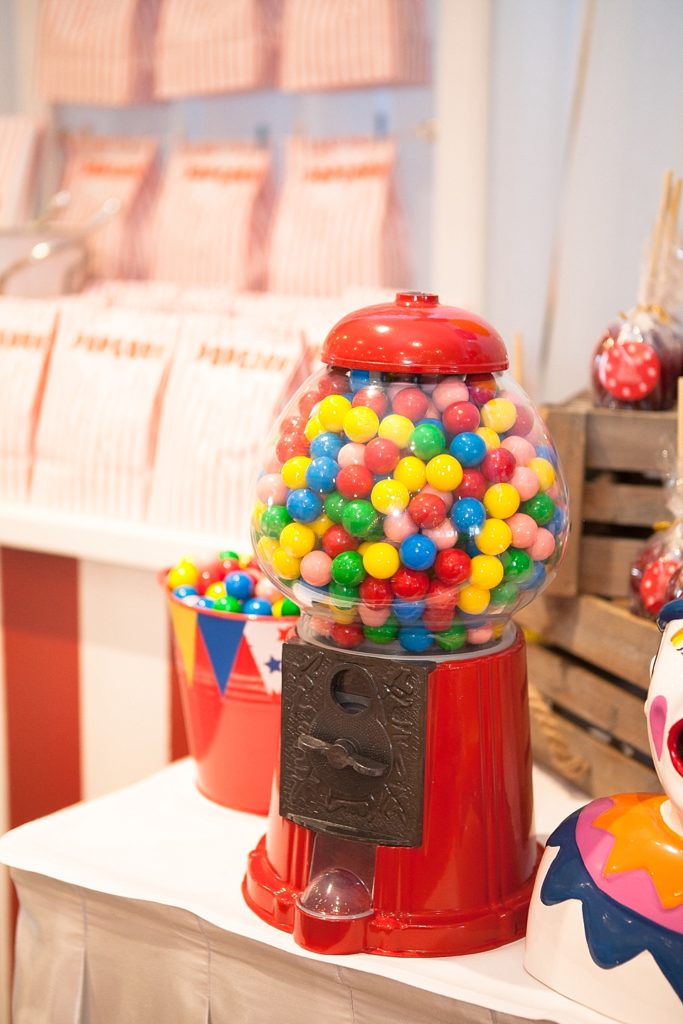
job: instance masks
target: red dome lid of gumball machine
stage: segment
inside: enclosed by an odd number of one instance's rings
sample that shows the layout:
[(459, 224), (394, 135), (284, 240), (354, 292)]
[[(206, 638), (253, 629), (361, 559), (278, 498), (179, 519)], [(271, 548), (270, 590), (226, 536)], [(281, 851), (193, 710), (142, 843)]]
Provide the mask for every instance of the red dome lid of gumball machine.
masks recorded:
[(399, 292), (394, 302), (370, 306), (347, 315), (332, 328), (324, 344), (321, 358), (324, 363), (349, 368), (425, 374), (496, 372), (508, 369), (508, 358), (504, 343), (497, 331), (483, 319), (460, 308), (440, 305), (436, 294), (417, 292)]

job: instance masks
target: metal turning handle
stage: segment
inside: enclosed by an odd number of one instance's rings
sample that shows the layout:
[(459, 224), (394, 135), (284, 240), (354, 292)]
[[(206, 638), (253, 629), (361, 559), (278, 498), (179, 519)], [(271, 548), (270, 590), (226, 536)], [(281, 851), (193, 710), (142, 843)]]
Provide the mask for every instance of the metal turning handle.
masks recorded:
[(297, 745), (299, 749), (324, 755), (331, 766), (336, 769), (341, 769), (348, 766), (361, 775), (373, 777), (379, 777), (386, 772), (388, 766), (383, 763), (358, 753), (353, 743), (345, 739), (337, 739), (333, 744), (314, 736), (303, 734), (298, 737)]

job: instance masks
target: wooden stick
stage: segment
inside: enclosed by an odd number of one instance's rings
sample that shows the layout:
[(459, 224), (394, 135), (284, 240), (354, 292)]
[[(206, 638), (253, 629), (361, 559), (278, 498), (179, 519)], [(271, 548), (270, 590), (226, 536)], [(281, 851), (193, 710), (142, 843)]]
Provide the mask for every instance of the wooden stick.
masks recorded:
[(682, 182), (681, 178), (675, 177), (670, 191), (662, 237), (661, 251), (657, 273), (657, 291), (653, 301), (660, 306), (664, 307), (667, 299), (666, 293), (669, 284), (670, 270), (673, 251), (677, 238)]
[(663, 176), (659, 207), (654, 227), (651, 245), (648, 255), (647, 266), (642, 280), (638, 303), (641, 307), (651, 305), (653, 301), (653, 293), (656, 286), (657, 274), (662, 244), (662, 237), (666, 213), (670, 203), (670, 194), (673, 174), (670, 169), (665, 172)]
[(512, 357), (510, 363), (512, 374), (516, 381), (524, 388), (524, 364), (523, 341), (523, 335), (521, 331), (515, 331), (512, 336)]
[(680, 488), (683, 481), (683, 377), (679, 377), (677, 383), (677, 426), (676, 449), (676, 487)]

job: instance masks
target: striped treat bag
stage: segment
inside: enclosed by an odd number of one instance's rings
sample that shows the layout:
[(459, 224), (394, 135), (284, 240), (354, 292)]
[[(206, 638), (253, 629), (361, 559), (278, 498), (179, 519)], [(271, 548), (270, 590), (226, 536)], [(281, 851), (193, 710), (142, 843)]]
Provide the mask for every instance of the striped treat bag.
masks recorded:
[(225, 537), (229, 545), (243, 551), (249, 549), (249, 502), (261, 451), (273, 419), (300, 374), (303, 349), (298, 333), (261, 327), (257, 321), (201, 314), (186, 314), (164, 399), (148, 519), (157, 525), (212, 533)]
[(279, 34), (279, 17), (281, 0), (202, 0), (201, 6), (194, 0), (163, 0), (156, 42), (155, 92), (158, 98), (166, 99), (209, 93), (249, 90), (273, 86), (276, 76), (276, 50)]
[(251, 143), (220, 142), (181, 145), (171, 154), (162, 187), (151, 237), (149, 278), (207, 285), (225, 285), (238, 290), (262, 286), (264, 277), (266, 236), (272, 205), (272, 195), (270, 175), (271, 155), (269, 150)]
[(280, 78), (282, 88), (293, 91), (318, 89), (351, 88), (383, 84), (400, 85), (425, 84), (428, 76), (428, 49), (426, 31), (426, 13), (424, 0), (292, 0), (284, 0)]
[(24, 224), (33, 212), (38, 154), (42, 131), (39, 123), (36, 119), (22, 115), (2, 115), (0, 119), (0, 228), (12, 227)]
[(117, 309), (78, 308), (73, 304), (65, 309), (57, 333), (38, 427), (32, 497), (36, 503), (64, 511), (140, 521), (145, 514), (157, 434), (160, 403), (178, 330), (178, 318), (173, 314)]
[(47, 364), (56, 326), (57, 306), (49, 301), (0, 298), (0, 496), (3, 500), (25, 502), (28, 498), (35, 432), (44, 387)]
[(119, 105), (141, 102), (151, 97), (152, 88), (154, 40), (160, 0), (43, 0), (38, 36), (37, 73), (39, 93), (47, 102)]
[(269, 253), (268, 286), (271, 291), (309, 295), (338, 295), (349, 287), (390, 287), (407, 281), (405, 236), (402, 215), (394, 190), (392, 178), (395, 159), (395, 143), (389, 139), (309, 140), (296, 138), (289, 141), (285, 181), (277, 209)]
[(156, 160), (158, 147), (156, 141), (148, 138), (100, 137), (75, 134), (65, 137), (65, 166), (61, 187), (69, 192), (72, 198), (61, 217), (61, 222), (74, 229), (81, 227), (110, 198), (116, 198), (122, 205), (111, 221), (88, 237), (92, 276), (131, 278), (143, 276), (146, 269), (146, 238), (156, 185)]

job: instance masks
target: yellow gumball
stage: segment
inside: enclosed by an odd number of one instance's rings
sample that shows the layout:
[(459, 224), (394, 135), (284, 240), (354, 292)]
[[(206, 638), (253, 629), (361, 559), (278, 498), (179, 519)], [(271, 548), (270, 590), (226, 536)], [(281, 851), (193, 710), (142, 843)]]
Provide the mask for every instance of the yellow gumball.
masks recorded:
[(502, 433), (510, 429), (515, 423), (517, 416), (517, 408), (511, 400), (504, 398), (495, 398), (487, 402), (482, 406), (481, 413), (482, 421), (485, 427), (489, 427), (498, 433)]
[(555, 469), (550, 461), (540, 457), (536, 457), (529, 461), (528, 466), (537, 476), (542, 491), (546, 491), (551, 487), (555, 480)]
[(281, 598), (272, 604), (272, 615), (277, 618), (282, 617), (283, 611), (283, 607), (285, 599)]
[(324, 431), (342, 432), (344, 419), (349, 410), (352, 408), (351, 403), (348, 399), (341, 395), (332, 394), (324, 398), (320, 403), (317, 413), (317, 417)]
[(453, 490), (459, 486), (463, 477), (462, 465), (452, 455), (442, 454), (430, 459), (426, 467), (426, 479), (430, 486), (442, 491), (448, 491)]
[(277, 547), (272, 556), (272, 566), (274, 571), (281, 579), (290, 580), (298, 579), (300, 575), (300, 559), (292, 555), (281, 547)]
[(414, 425), (412, 421), (406, 417), (396, 414), (390, 414), (380, 421), (378, 431), (378, 435), (383, 438), (394, 442), (399, 448), (403, 448), (407, 447), (410, 437), (414, 429)]
[(300, 559), (313, 550), (316, 543), (316, 536), (314, 532), (310, 527), (300, 523), (292, 522), (284, 527), (280, 534), (279, 542), (282, 549), (290, 555)]
[(476, 585), (468, 585), (461, 590), (458, 595), (458, 607), (464, 612), (471, 614), (480, 614), (486, 609), (490, 601), (490, 594), (488, 590)]
[(206, 588), (205, 595), (208, 598), (214, 600), (220, 599), (226, 597), (226, 592), (225, 583), (217, 581), (211, 584)]
[(470, 580), (472, 584), (477, 586), (486, 590), (490, 590), (495, 587), (502, 581), (504, 574), (504, 568), (501, 562), (497, 557), (488, 555), (477, 555), (472, 558)]
[(313, 416), (308, 421), (304, 429), (304, 434), (307, 439), (311, 441), (320, 434), (323, 430), (322, 424), (317, 416)]
[(255, 528), (258, 529), (260, 525), (261, 517), (263, 512), (268, 507), (263, 503), (257, 501), (254, 505), (252, 511), (252, 523)]
[(360, 544), (356, 550), (359, 554), (363, 557), (368, 548), (372, 546), (373, 542), (366, 540)]
[(484, 506), (491, 517), (498, 519), (506, 519), (513, 515), (518, 510), (520, 503), (520, 494), (514, 486), (508, 483), (497, 483), (488, 488), (483, 499)]
[(278, 549), (278, 542), (272, 537), (265, 536), (260, 538), (256, 546), (256, 552), (259, 559), (262, 563), (271, 564), (274, 552)]
[(394, 479), (405, 485), (410, 492), (416, 492), (422, 489), (426, 483), (426, 464), (421, 460), (414, 456), (407, 456), (399, 461), (394, 470), (393, 475)]
[(335, 621), (336, 622), (343, 625), (349, 625), (356, 619), (356, 613), (354, 608), (344, 608), (333, 604), (331, 607), (332, 615)]
[(333, 524), (333, 521), (324, 513), (311, 523), (309, 524), (317, 538), (321, 538)]
[(179, 563), (170, 570), (167, 575), (167, 586), (172, 590), (179, 586), (183, 585), (195, 587), (199, 577), (199, 572), (196, 566), (192, 562), (187, 559), (182, 559)]
[(295, 489), (305, 487), (306, 477), (306, 471), (312, 460), (305, 456), (294, 456), (285, 462), (282, 467), (281, 474), (282, 479), (288, 488)]
[(368, 575), (378, 579), (388, 579), (394, 575), (399, 568), (400, 562), (398, 551), (390, 544), (383, 542), (371, 543), (363, 554), (363, 565)]
[(512, 539), (512, 531), (507, 523), (499, 519), (486, 519), (479, 533), (475, 536), (474, 540), (477, 547), (484, 555), (499, 555), (510, 546)]
[(487, 450), (489, 450), (500, 447), (500, 438), (496, 431), (488, 427), (480, 427), (475, 430), (476, 434), (484, 440)]
[(379, 418), (373, 409), (363, 406), (357, 406), (352, 408), (345, 414), (343, 422), (343, 431), (351, 442), (365, 443), (376, 436), (379, 426)]
[(376, 510), (383, 514), (391, 514), (403, 511), (410, 502), (410, 494), (407, 487), (398, 480), (380, 480), (373, 488), (371, 494), (371, 503)]

